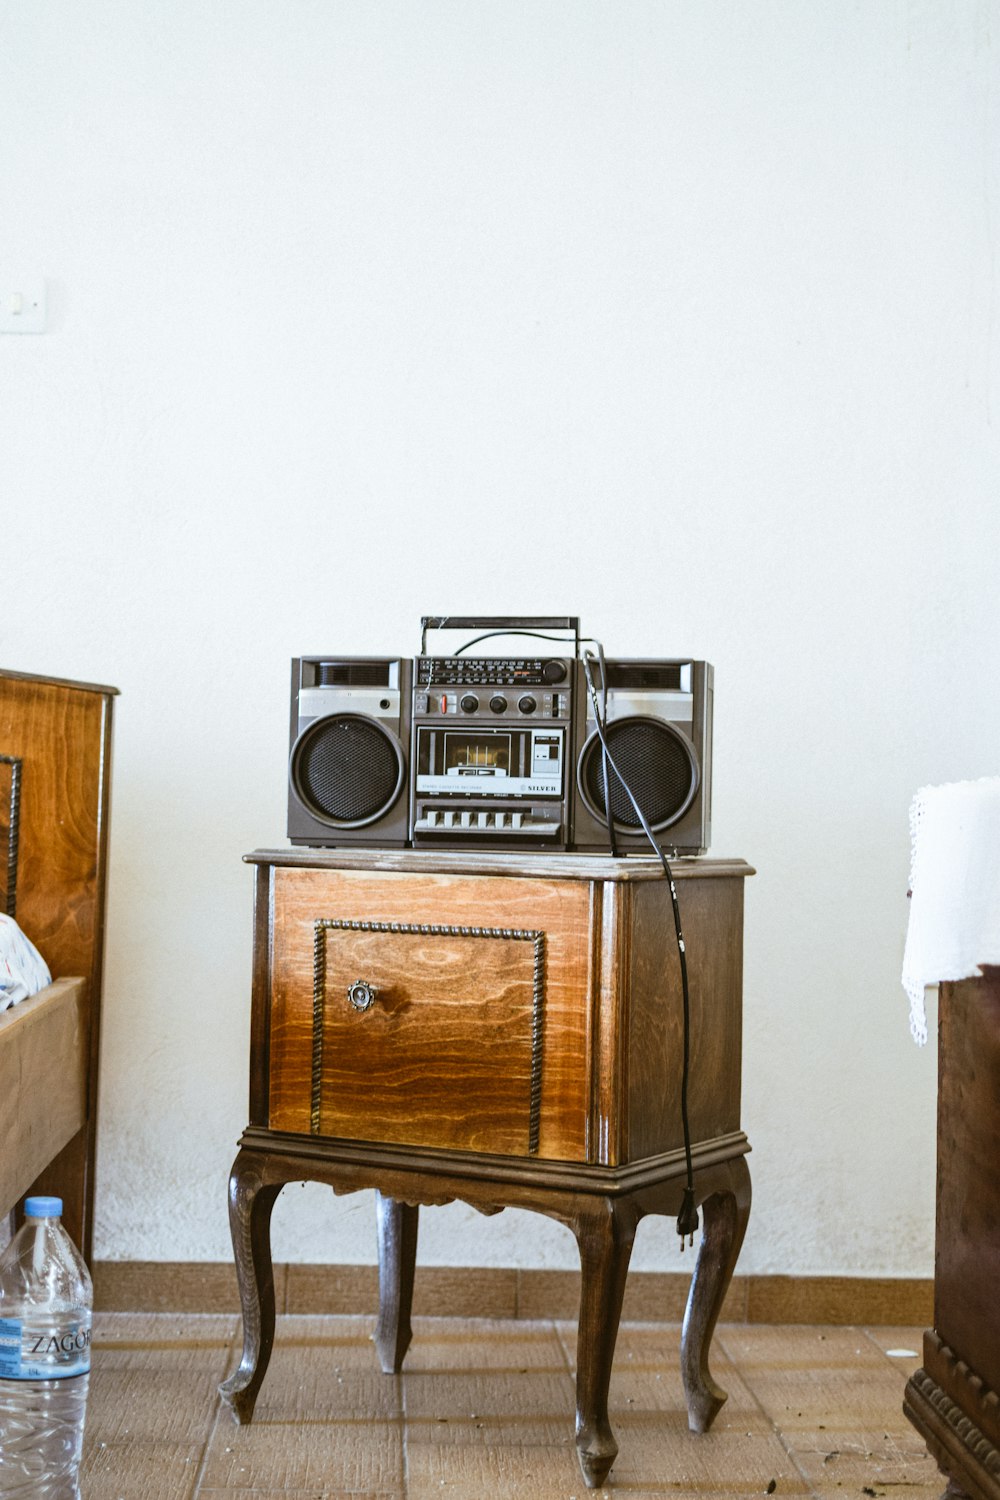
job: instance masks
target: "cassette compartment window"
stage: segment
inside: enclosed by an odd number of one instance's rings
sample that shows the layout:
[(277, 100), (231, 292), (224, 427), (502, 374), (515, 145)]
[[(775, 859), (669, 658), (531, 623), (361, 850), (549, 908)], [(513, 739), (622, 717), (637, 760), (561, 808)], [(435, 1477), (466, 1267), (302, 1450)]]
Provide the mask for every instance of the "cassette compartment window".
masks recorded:
[(441, 729), (419, 726), (416, 739), (417, 793), (422, 796), (431, 795), (460, 797), (472, 795), (511, 798), (544, 796), (555, 799), (563, 793), (565, 731), (561, 728), (500, 730), (471, 728)]
[(511, 739), (509, 735), (490, 732), (479, 734), (449, 732), (444, 735), (444, 774), (450, 776), (489, 776), (506, 777), (511, 774)]

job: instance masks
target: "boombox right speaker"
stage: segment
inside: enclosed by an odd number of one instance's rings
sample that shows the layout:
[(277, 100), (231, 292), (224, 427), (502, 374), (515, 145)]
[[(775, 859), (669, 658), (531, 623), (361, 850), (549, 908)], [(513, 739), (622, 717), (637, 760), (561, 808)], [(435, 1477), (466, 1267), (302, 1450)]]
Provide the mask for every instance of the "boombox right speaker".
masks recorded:
[[(605, 735), (613, 760), (664, 850), (690, 856), (706, 852), (710, 842), (713, 669), (709, 663), (689, 660), (605, 660), (606, 688)], [(614, 769), (606, 763), (584, 667), (580, 662), (577, 698), (580, 724), (573, 844), (578, 850), (609, 850), (609, 810), (617, 848), (623, 853), (653, 852), (631, 799)], [(591, 661), (591, 671), (601, 703), (601, 664)]]

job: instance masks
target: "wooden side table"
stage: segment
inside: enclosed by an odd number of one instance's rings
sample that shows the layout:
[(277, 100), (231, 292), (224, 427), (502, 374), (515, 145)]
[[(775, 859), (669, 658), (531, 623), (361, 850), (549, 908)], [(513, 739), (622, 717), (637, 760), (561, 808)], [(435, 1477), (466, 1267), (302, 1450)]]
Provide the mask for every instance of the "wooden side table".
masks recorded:
[(1000, 1257), (1000, 966), (984, 966), (982, 977), (940, 985), (937, 1138), (937, 1187), (934, 1328), (924, 1334), (923, 1365), (908, 1381), (903, 1408), (949, 1480), (948, 1495), (1000, 1500), (1000, 1305), (996, 1296)]
[[(230, 1220), (243, 1309), (244, 1349), (241, 1365), (220, 1389), (239, 1422), (249, 1422), (271, 1352), (276, 1318), (268, 1222), (282, 1185), (305, 1179), (326, 1182), (338, 1192), (377, 1189), (380, 1291), (376, 1344), (383, 1370), (398, 1372), (408, 1345), (419, 1205), (462, 1200), (489, 1214), (510, 1205), (540, 1211), (570, 1226), (578, 1241), (581, 1263), (576, 1432), (581, 1467), (588, 1486), (602, 1484), (618, 1452), (606, 1409), (612, 1361), (633, 1237), (643, 1214), (677, 1215), (686, 1181), (680, 1110), (682, 1015), (679, 969), (668, 889), (658, 860), (602, 857), (296, 849), (247, 855), (257, 870), (249, 1121), (230, 1180)], [(706, 1431), (726, 1398), (708, 1371), (709, 1346), (747, 1225), (751, 1191), (740, 1112), (743, 881), (753, 871), (742, 860), (678, 860), (674, 866), (685, 935), (691, 994), (689, 1109), (695, 1188), (704, 1226), (683, 1328), (682, 1367), (691, 1429)]]

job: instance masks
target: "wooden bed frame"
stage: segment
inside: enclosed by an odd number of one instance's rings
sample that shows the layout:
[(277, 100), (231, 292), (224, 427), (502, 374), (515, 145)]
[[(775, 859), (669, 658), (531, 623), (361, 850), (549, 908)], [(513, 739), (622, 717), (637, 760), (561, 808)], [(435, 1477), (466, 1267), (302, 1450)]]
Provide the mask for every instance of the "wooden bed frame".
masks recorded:
[(92, 1260), (94, 1187), (102, 974), (106, 895), (113, 688), (0, 670), (0, 909), (13, 916), (46, 961), (54, 981), (43, 991), (0, 1014), (0, 1215), (20, 1217), (23, 1198), (34, 1191), (63, 1197), (65, 1225), (88, 1261)]

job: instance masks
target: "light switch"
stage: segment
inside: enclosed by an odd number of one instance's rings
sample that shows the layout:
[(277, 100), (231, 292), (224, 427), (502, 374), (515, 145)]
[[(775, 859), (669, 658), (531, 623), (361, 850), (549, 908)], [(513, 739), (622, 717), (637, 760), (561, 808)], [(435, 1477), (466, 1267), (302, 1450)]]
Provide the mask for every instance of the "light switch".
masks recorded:
[(0, 333), (43, 333), (46, 328), (46, 290), (44, 278), (21, 278), (15, 281), (0, 277)]

